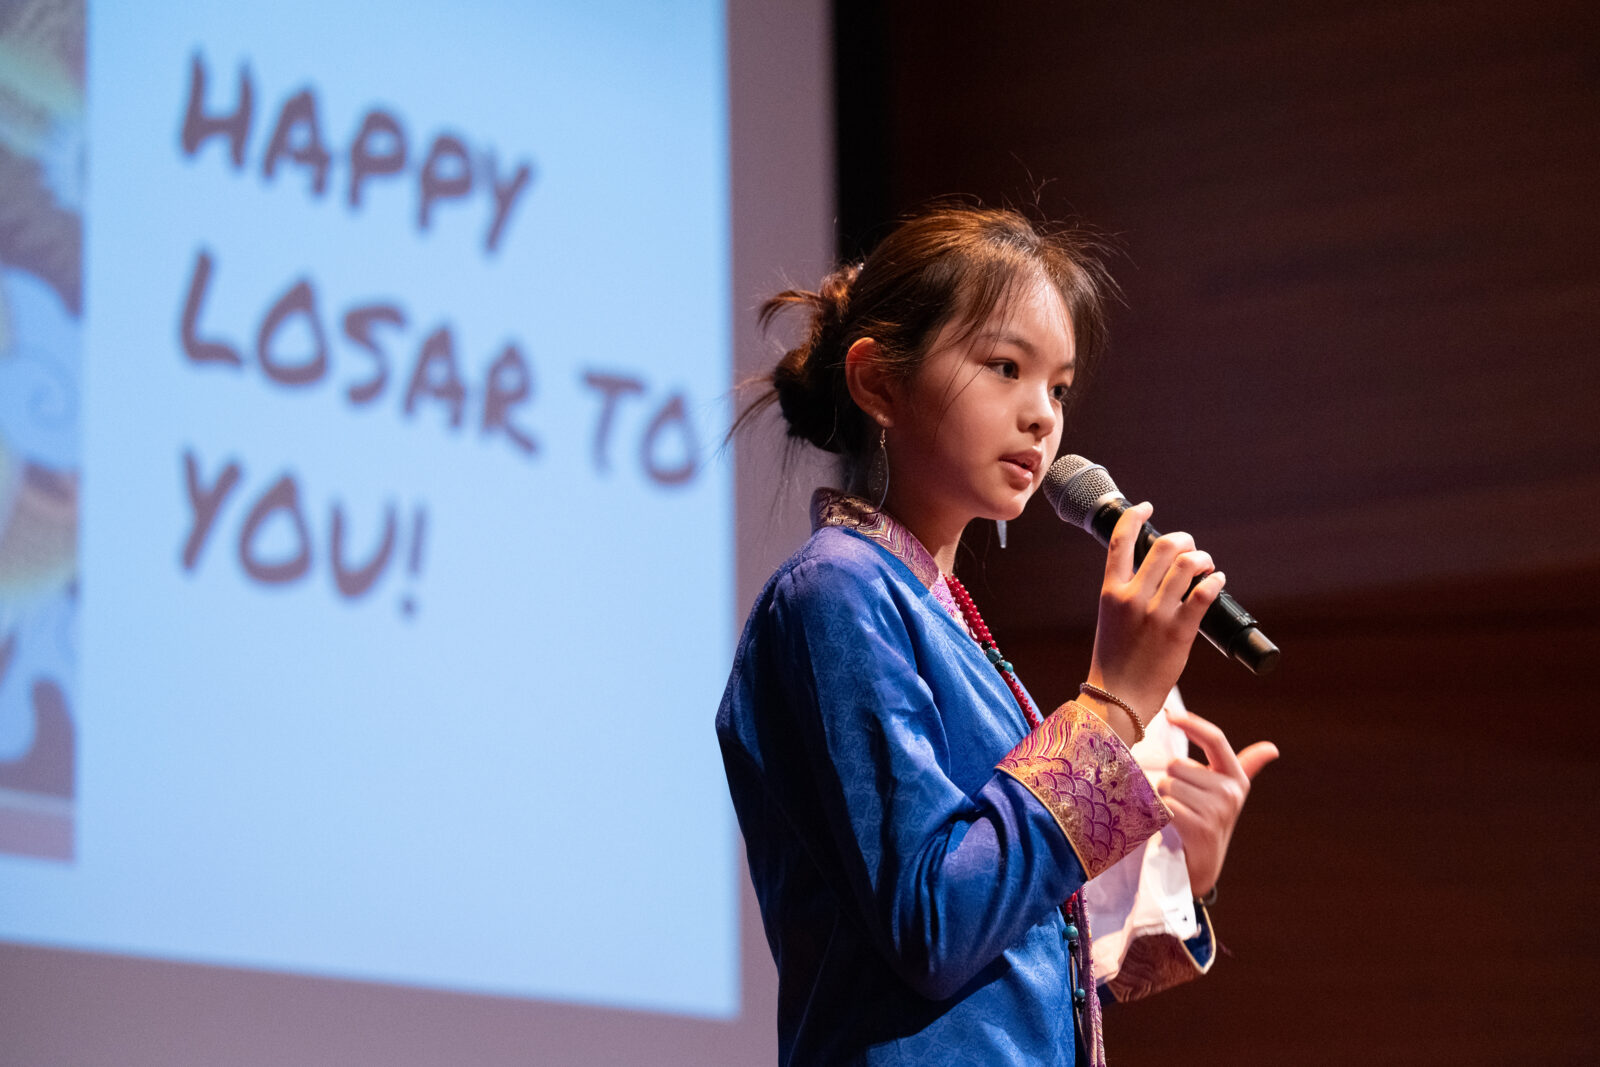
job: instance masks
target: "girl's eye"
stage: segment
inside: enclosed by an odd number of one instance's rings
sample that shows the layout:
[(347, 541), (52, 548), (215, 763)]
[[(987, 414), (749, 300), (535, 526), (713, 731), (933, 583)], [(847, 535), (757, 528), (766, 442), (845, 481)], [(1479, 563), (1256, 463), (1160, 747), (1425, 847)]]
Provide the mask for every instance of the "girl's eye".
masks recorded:
[(1070, 397), (1071, 388), (1070, 385), (1063, 384), (1055, 386), (1052, 390), (1052, 396), (1056, 401), (1064, 404)]
[(1014, 361), (1006, 360), (998, 360), (991, 362), (990, 367), (1004, 377), (1011, 378), (1015, 378), (1019, 377), (1019, 371), (1018, 366)]

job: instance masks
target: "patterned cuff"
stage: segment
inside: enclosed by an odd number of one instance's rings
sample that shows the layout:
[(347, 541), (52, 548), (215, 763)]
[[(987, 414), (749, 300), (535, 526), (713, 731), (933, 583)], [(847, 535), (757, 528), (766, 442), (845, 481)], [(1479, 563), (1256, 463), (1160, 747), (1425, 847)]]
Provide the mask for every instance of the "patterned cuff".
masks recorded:
[(1098, 715), (1073, 701), (1056, 710), (1000, 761), (996, 768), (1014, 778), (1038, 798), (1057, 822), (1090, 879), (1094, 878), (1168, 823), (1171, 817), (1126, 746)]
[[(1215, 943), (1209, 920), (1202, 905), (1195, 903), (1201, 931), (1187, 943), (1170, 934), (1154, 934), (1136, 938), (1129, 945), (1118, 973), (1104, 985), (1118, 1003), (1137, 1000), (1183, 983), (1208, 972), (1215, 958)], [(1195, 954), (1204, 955), (1204, 962)]]

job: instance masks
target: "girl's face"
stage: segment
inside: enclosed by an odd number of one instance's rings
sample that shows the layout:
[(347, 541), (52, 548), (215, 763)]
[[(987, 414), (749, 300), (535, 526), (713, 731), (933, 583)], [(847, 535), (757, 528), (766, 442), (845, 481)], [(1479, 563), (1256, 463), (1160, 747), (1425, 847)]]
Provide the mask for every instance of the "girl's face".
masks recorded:
[(1015, 518), (1038, 487), (1059, 446), (1063, 424), (1063, 405), (1074, 376), (1074, 344), (1069, 316), (1060, 294), (1043, 279), (1019, 284), (975, 330), (962, 337), (965, 323), (953, 322), (942, 328), (920, 368), (897, 392), (887, 441), (891, 469), (890, 500), (915, 501), (915, 510), (937, 512), (941, 521), (964, 524), (974, 518)]

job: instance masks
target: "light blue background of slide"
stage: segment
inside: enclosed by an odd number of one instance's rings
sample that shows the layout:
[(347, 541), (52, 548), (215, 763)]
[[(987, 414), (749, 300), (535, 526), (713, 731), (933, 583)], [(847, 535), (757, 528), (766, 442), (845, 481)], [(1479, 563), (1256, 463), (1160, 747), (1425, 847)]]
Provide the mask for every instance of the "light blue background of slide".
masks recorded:
[[(268, 5), (90, 4), (82, 627), (78, 847), (74, 864), (0, 857), (0, 936), (30, 942), (239, 966), (713, 1016), (737, 1012), (735, 833), (712, 728), (732, 640), (731, 469), (715, 450), (729, 413), (728, 200), (723, 20), (719, 3), (385, 4), (298, 1)], [(439, 204), (431, 231), (418, 232), (416, 168), (440, 130), (537, 171), (493, 257), (482, 253), (489, 198)], [(270, 589), (246, 579), (236, 553), (246, 510), (285, 471), (299, 481), (316, 558), (305, 581)], [(270, 383), (251, 354), (264, 312), (301, 275), (313, 279), (333, 361), (327, 381), (297, 390)], [(256, 112), (243, 171), (233, 170), (217, 137), (188, 160), (178, 147), (192, 54), (209, 70), (208, 109), (232, 110), (241, 62), (255, 79)], [(515, 416), (541, 443), (532, 459), (477, 429), (486, 366), (514, 338), (533, 366), (536, 397)], [(316, 90), (323, 137), (335, 157), (324, 197), (292, 161), (268, 184), (261, 165), (281, 103), (306, 86)], [(707, 466), (687, 487), (663, 488), (645, 478), (638, 450), (652, 415), (677, 391), (688, 399)], [(454, 431), (434, 403), (406, 418), (401, 399), (423, 336), (448, 320), (469, 392), (465, 425)], [(346, 208), (348, 148), (363, 114), (377, 104), (402, 117), (412, 158), (406, 178), (371, 182), (359, 214)], [(329, 508), (343, 503), (353, 557), (375, 548), (385, 502), (405, 517), (396, 559), (365, 599), (340, 599), (328, 571)], [(380, 298), (405, 307), (407, 326), (383, 335), (393, 364), (381, 399), (356, 409), (342, 397), (372, 366), (339, 332), (344, 310)], [(187, 363), (177, 333), (196, 252), (203, 244), (217, 259), (201, 328), (245, 352), (243, 370)], [(230, 458), (244, 469), (192, 573), (179, 564), (191, 517), (182, 457), (191, 448), (208, 483)], [(600, 396), (581, 382), (586, 370), (636, 375), (646, 391), (619, 404), (604, 471), (592, 459)], [(409, 515), (421, 505), (429, 516), (422, 574), (405, 574)]]

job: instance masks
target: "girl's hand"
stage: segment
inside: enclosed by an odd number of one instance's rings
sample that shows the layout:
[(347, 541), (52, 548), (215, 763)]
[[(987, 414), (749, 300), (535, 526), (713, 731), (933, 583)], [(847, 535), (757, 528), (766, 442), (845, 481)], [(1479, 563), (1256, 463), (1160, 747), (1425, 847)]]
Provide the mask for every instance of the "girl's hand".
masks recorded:
[[(1097, 630), (1088, 681), (1109, 691), (1131, 705), (1145, 723), (1157, 713), (1183, 669), (1203, 615), (1223, 589), (1226, 576), (1214, 570), (1210, 555), (1195, 548), (1193, 538), (1185, 533), (1169, 533), (1156, 540), (1136, 572), (1133, 563), (1135, 541), (1154, 508), (1146, 502), (1126, 509), (1116, 525), (1108, 550), (1105, 575), (1100, 596)], [(1097, 701), (1093, 708), (1114, 724), (1126, 716), (1111, 718)], [(1206, 575), (1190, 593), (1190, 585), (1199, 576)]]
[(1192, 892), (1197, 898), (1206, 894), (1217, 883), (1231, 837), (1255, 775), (1280, 754), (1273, 742), (1256, 742), (1236, 754), (1218, 726), (1192, 713), (1167, 710), (1169, 721), (1181, 729), (1206, 754), (1206, 765), (1186, 757), (1173, 760), (1168, 766), (1166, 775), (1157, 782), (1156, 789), (1172, 813), (1174, 824), (1182, 840)]

